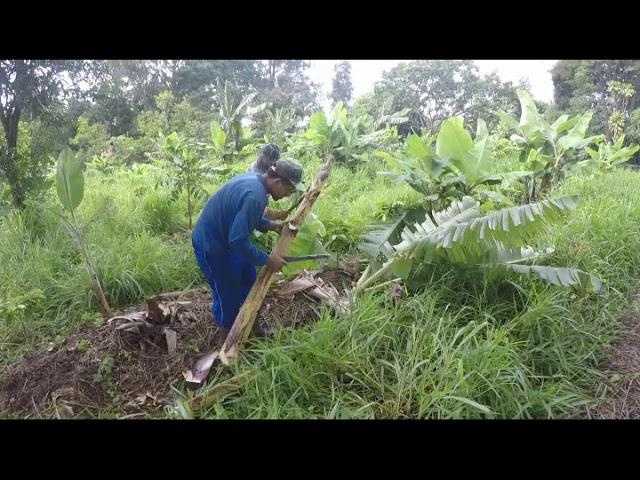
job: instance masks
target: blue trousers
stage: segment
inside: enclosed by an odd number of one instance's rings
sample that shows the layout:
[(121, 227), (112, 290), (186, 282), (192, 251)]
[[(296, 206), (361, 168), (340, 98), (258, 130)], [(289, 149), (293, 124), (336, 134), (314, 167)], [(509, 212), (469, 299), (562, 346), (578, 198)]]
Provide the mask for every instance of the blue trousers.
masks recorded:
[(233, 252), (215, 255), (204, 251), (192, 242), (196, 260), (202, 272), (212, 291), (212, 303), (211, 308), (214, 322), (219, 326), (228, 330), (232, 327), (234, 321), (241, 307), (256, 279), (256, 270), (254, 265), (249, 262), (242, 256)]

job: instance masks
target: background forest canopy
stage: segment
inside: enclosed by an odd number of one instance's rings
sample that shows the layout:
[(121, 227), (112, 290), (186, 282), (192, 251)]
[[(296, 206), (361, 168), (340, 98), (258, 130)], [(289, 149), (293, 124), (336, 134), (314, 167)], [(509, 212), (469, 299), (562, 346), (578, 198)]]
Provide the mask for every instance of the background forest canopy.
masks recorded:
[[(197, 60), (161, 61), (108, 60), (104, 61), (0, 60), (0, 200), (21, 208), (29, 197), (47, 186), (56, 156), (66, 145), (81, 153), (86, 162), (105, 169), (150, 162), (160, 154), (159, 136), (177, 132), (195, 145), (211, 141), (217, 127), (224, 133), (210, 154), (228, 164), (253, 154), (266, 142), (277, 143), (284, 151), (295, 133), (306, 127), (323, 102), (320, 86), (309, 79), (309, 60)], [(473, 128), (481, 118), (507, 140), (509, 133), (494, 112), (500, 110), (516, 118), (521, 114), (516, 90), (528, 85), (502, 81), (495, 73), (482, 76), (473, 61), (422, 61), (402, 62), (384, 73), (372, 91), (353, 99), (350, 61), (337, 62), (329, 96), (333, 106), (341, 104), (352, 119), (353, 134), (361, 136), (385, 129), (387, 136), (397, 135), (400, 142), (410, 133), (436, 132), (445, 118), (461, 115), (467, 128)], [(594, 111), (586, 135), (605, 134), (610, 141), (624, 136), (625, 146), (640, 142), (640, 97), (635, 94), (640, 82), (640, 61), (624, 61), (562, 60), (551, 69), (556, 102), (535, 104), (550, 123), (565, 113), (571, 115)], [(349, 151), (345, 157), (366, 162)]]

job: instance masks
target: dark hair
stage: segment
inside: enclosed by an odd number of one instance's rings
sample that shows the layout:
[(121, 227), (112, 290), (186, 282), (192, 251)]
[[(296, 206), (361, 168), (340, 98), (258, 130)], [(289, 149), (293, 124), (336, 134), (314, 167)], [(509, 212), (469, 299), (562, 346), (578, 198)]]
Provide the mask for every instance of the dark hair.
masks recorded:
[(262, 150), (256, 162), (257, 167), (260, 171), (264, 172), (268, 169), (275, 164), (275, 163), (280, 157), (280, 150), (276, 145), (272, 144), (267, 144)]
[(272, 144), (267, 144), (262, 150), (260, 156), (269, 160), (273, 162), (277, 161), (280, 157), (280, 149), (276, 145)]

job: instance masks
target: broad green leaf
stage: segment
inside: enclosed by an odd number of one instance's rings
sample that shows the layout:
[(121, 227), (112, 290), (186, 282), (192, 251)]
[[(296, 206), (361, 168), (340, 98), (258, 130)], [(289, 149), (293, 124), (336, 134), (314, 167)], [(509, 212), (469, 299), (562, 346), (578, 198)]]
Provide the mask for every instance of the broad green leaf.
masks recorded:
[(530, 149), (527, 158), (526, 163), (533, 164), (537, 159), (539, 154), (539, 150), (535, 149)]
[[(569, 130), (567, 134), (559, 138), (557, 143), (562, 149), (567, 150), (571, 148), (582, 148), (587, 144), (592, 143), (592, 140), (584, 145), (586, 131), (592, 118), (593, 112), (588, 112), (578, 117), (578, 120), (574, 126)], [(590, 139), (594, 139), (598, 136), (590, 137)]]
[(520, 127), (518, 122), (515, 119), (505, 112), (501, 110), (499, 110), (494, 114), (499, 117), (501, 121), (505, 124), (512, 130), (520, 131)]
[[(324, 225), (315, 214), (310, 213), (306, 218), (289, 249), (288, 255), (295, 256), (300, 256), (321, 253), (327, 253), (319, 239), (327, 233)], [(288, 276), (303, 269), (308, 269), (318, 265), (318, 261), (293, 262), (284, 266), (282, 270), (283, 274)]]
[(360, 251), (371, 258), (376, 258), (381, 253), (383, 245), (391, 240), (398, 232), (403, 224), (406, 214), (399, 217), (394, 223), (387, 225), (379, 225), (371, 226), (368, 232), (361, 237), (361, 241), (357, 246)]
[(58, 158), (56, 177), (56, 186), (58, 196), (65, 209), (71, 211), (75, 210), (81, 202), (83, 198), (84, 188), (84, 179), (82, 169), (82, 162), (69, 148), (65, 148), (60, 154)]
[(477, 121), (476, 140), (476, 141), (485, 137), (488, 137), (489, 133), (486, 122), (482, 119), (479, 118)]
[(568, 114), (562, 114), (551, 126), (552, 128), (556, 130), (558, 129), (560, 125), (562, 125), (568, 120), (569, 116)]
[(489, 171), (494, 160), (492, 149), (488, 137), (484, 137), (483, 139), (475, 143), (470, 150), (465, 152), (461, 161), (454, 162), (466, 178), (467, 183), (474, 184)]
[(406, 278), (417, 263), (428, 263), (438, 256), (455, 263), (464, 263), (487, 267), (505, 267), (520, 273), (533, 274), (552, 284), (564, 286), (575, 285), (590, 288), (598, 292), (602, 290), (602, 282), (590, 274), (574, 269), (519, 264), (514, 262), (532, 261), (541, 254), (528, 247), (536, 235), (544, 234), (550, 223), (559, 221), (566, 210), (575, 208), (577, 197), (567, 196), (519, 206), (506, 208), (484, 215), (480, 211), (478, 202), (466, 196), (461, 202), (454, 202), (449, 208), (433, 214), (434, 220), (427, 216), (423, 222), (404, 227), (400, 234), (401, 242), (390, 245), (387, 237), (376, 239), (378, 244), (384, 242), (380, 249), (389, 260), (385, 265), (371, 263), (374, 275), (377, 269), (389, 269), (394, 275)]
[(442, 185), (447, 186), (457, 184), (464, 184), (465, 181), (465, 177), (461, 175), (457, 175), (452, 177), (450, 176), (442, 180)]
[(598, 161), (600, 158), (600, 156), (599, 151), (596, 151), (588, 147), (585, 147), (585, 149), (589, 155), (594, 161)]
[(573, 117), (569, 119), (568, 115), (564, 114), (555, 121), (551, 126), (551, 127), (558, 135), (568, 129), (573, 127), (580, 119), (579, 115)]
[(606, 137), (603, 135), (597, 135), (595, 136), (588, 137), (580, 141), (576, 142), (575, 146), (572, 148), (578, 149), (578, 150), (592, 144), (596, 145), (603, 141)]
[(222, 129), (217, 121), (212, 121), (211, 125), (211, 129), (210, 136), (212, 143), (217, 147), (222, 147), (225, 145), (227, 137), (226, 133)]
[(426, 143), (422, 138), (415, 134), (412, 133), (407, 136), (405, 147), (406, 152), (411, 156), (417, 159), (423, 160), (424, 159), (429, 159), (433, 157), (434, 153), (433, 149), (431, 145)]
[(408, 278), (410, 272), (413, 264), (413, 261), (409, 258), (402, 257), (398, 257), (393, 260), (390, 267), (391, 271), (394, 275), (403, 279)]
[(310, 118), (309, 129), (314, 131), (321, 135), (328, 136), (329, 130), (327, 120), (325, 114), (321, 112), (315, 112)]
[(464, 161), (466, 153), (474, 147), (473, 141), (470, 136), (465, 130), (463, 126), (463, 119), (460, 117), (451, 117), (443, 122), (437, 137), (436, 144), (436, 152), (439, 157), (446, 158), (457, 161)]
[(521, 106), (521, 116), (519, 124), (525, 134), (526, 137), (532, 136), (542, 130), (545, 124), (544, 120), (538, 112), (533, 98), (530, 93), (524, 90), (518, 89), (516, 93), (517, 93)]
[(407, 166), (410, 171), (416, 166), (419, 168), (420, 172), (413, 172), (417, 174), (422, 173), (428, 177), (437, 178), (443, 173), (448, 165), (447, 159), (439, 159), (435, 158), (435, 153), (429, 139), (425, 139), (414, 134), (410, 134), (407, 138), (405, 145), (405, 151), (413, 161), (413, 164), (409, 163)]

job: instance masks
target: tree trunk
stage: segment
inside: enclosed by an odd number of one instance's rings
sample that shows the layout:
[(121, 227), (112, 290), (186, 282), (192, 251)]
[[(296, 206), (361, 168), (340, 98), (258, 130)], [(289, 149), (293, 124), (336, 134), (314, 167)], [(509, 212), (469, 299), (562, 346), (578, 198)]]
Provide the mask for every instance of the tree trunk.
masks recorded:
[(276, 73), (278, 62), (277, 60), (268, 60), (268, 88), (272, 90), (275, 88), (275, 81)]
[(240, 150), (241, 130), (241, 128), (242, 128), (240, 123), (235, 124), (235, 148), (236, 152), (239, 152)]
[[(273, 277), (274, 272), (265, 266), (260, 272), (255, 282), (239, 312), (229, 333), (220, 351), (220, 359), (226, 365), (233, 365), (237, 360), (239, 350), (251, 331), (258, 311), (267, 293)], [(307, 216), (320, 193), (325, 182), (328, 177), (332, 161), (332, 155), (327, 155), (324, 163), (316, 177), (308, 189), (291, 219), (282, 230), (271, 253), (284, 257), (297, 233), (300, 226)]]
[(21, 112), (20, 106), (16, 105), (11, 108), (9, 108), (0, 115), (4, 131), (7, 148), (6, 152), (0, 160), (0, 168), (5, 175), (9, 186), (11, 190), (13, 202), (15, 207), (21, 209), (24, 207), (24, 193), (20, 185), (19, 173), (16, 167), (17, 157), (17, 148), (18, 128)]

